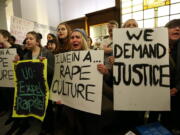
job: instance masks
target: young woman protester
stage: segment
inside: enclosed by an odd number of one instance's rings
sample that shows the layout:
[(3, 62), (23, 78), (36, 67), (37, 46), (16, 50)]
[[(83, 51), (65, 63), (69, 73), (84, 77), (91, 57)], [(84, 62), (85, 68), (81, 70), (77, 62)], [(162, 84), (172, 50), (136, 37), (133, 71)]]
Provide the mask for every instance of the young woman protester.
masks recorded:
[[(136, 126), (143, 124), (144, 124), (144, 112), (134, 111), (114, 111), (116, 112), (111, 112), (112, 114), (111, 116), (113, 120), (112, 121), (111, 125), (108, 125), (111, 126), (111, 130), (113, 127), (116, 131), (120, 129), (123, 131), (120, 131), (126, 133), (129, 129), (133, 129)], [(107, 70), (107, 66), (103, 65), (104, 64), (98, 65), (98, 69), (104, 74), (107, 74), (104, 77), (106, 83), (104, 83), (104, 92), (107, 98), (111, 100), (112, 102), (113, 98), (113, 92), (109, 89), (112, 88), (113, 82), (113, 72), (114, 56), (110, 56), (106, 59), (108, 59), (107, 63), (109, 64), (108, 68)], [(130, 19), (126, 21), (122, 27), (125, 28), (136, 28), (138, 27), (138, 23), (134, 19)], [(106, 127), (105, 130), (109, 130), (108, 126), (107, 125), (107, 129)], [(127, 120), (129, 119), (133, 120), (130, 122)]]
[(168, 28), (169, 42), (169, 52), (170, 58), (169, 56), (170, 70), (170, 86), (171, 104), (171, 111), (167, 112), (162, 112), (161, 120), (160, 122), (167, 128), (172, 131), (173, 134), (180, 134), (180, 107), (179, 109), (180, 101), (180, 19), (173, 19), (166, 24), (165, 27)]
[[(24, 53), (23, 60), (39, 59), (42, 60), (46, 58), (47, 60), (47, 71), (48, 85), (51, 86), (52, 78), (53, 78), (54, 68), (54, 57), (52, 53), (45, 48), (44, 49), (41, 45), (41, 39), (39, 36), (39, 34), (34, 31), (33, 31), (26, 33), (26, 49), (29, 50), (25, 55)], [(46, 128), (45, 132), (42, 128), (42, 132), (39, 134), (47, 134), (45, 133), (53, 134), (53, 123), (52, 118), (53, 114), (51, 102), (49, 102), (48, 105), (46, 112), (46, 115), (44, 120), (42, 124), (43, 126), (41, 127), (47, 127)], [(28, 124), (29, 118), (22, 118), (19, 123), (24, 126), (24, 128), (20, 128), (20, 130), (15, 134), (19, 135), (25, 132), (30, 125), (29, 126), (29, 122)], [(19, 56), (16, 56), (15, 59), (15, 61), (17, 61), (19, 60)], [(48, 126), (47, 124), (48, 122)]]
[[(94, 126), (97, 122), (94, 121), (98, 119), (96, 119), (96, 115), (84, 112), (74, 109), (69, 108), (68, 112), (67, 112), (70, 119), (68, 120), (71, 121), (71, 125), (70, 126), (71, 132), (67, 134), (74, 135), (72, 134), (82, 135), (86, 135), (90, 134), (93, 135), (92, 132), (93, 131), (95, 132), (96, 129), (96, 134), (98, 134), (97, 127), (98, 126)], [(84, 30), (80, 29), (75, 29), (72, 32), (71, 36), (70, 34), (70, 42), (71, 50), (74, 51), (80, 51), (87, 50), (89, 49), (87, 41), (87, 36)], [(92, 121), (90, 121), (88, 120), (93, 119), (93, 122), (94, 122), (96, 123), (92, 123)]]
[[(4, 112), (7, 112), (5, 113), (10, 112), (10, 114), (8, 118), (5, 122), (4, 124), (6, 125), (10, 124), (10, 123), (15, 121), (17, 119), (15, 119), (11, 117), (12, 113), (13, 106), (14, 92), (14, 88), (7, 88), (3, 87), (3, 89), (1, 86), (0, 91), (0, 104), (3, 104), (1, 105), (0, 106), (1, 107), (0, 110), (6, 111)], [(21, 59), (23, 55), (23, 51), (21, 47), (19, 47), (21, 46), (10, 42), (11, 38), (11, 34), (6, 30), (2, 29), (0, 29), (0, 43), (2, 47), (2, 49), (6, 49), (15, 48), (17, 52)], [(14, 127), (13, 130), (8, 131), (7, 133), (11, 133), (15, 131), (14, 129), (15, 129)]]
[(130, 19), (128, 20), (123, 24), (122, 28), (137, 28), (138, 26), (138, 24), (136, 20), (134, 19)]
[[(71, 29), (69, 25), (65, 23), (60, 23), (57, 27), (57, 45), (55, 51), (53, 51), (53, 54), (56, 54), (70, 51), (70, 47), (69, 40), (71, 32)], [(55, 117), (55, 129), (61, 130), (62, 129), (68, 124), (66, 116), (64, 113), (64, 107), (67, 108), (63, 105), (62, 105), (60, 101), (56, 101), (55, 105), (54, 103)], [(54, 130), (56, 131), (54, 132), (60, 132), (58, 131)]]
[(56, 36), (54, 34), (50, 33), (48, 33), (47, 37), (47, 41), (52, 40), (57, 40)]
[(58, 48), (59, 48), (57, 40), (49, 40), (47, 43), (47, 49), (53, 53), (53, 54), (57, 54), (58, 52)]
[(47, 42), (45, 46), (46, 49), (47, 47), (48, 41), (53, 40), (53, 41), (57, 41), (57, 39), (56, 35), (55, 35), (52, 33), (48, 33), (47, 36)]
[[(101, 124), (103, 124), (102, 121), (104, 119), (104, 115), (102, 116), (97, 115), (81, 111), (74, 109), (70, 109), (71, 111), (71, 116), (73, 117), (69, 120), (75, 122), (70, 126), (73, 126), (69, 129), (72, 129), (71, 134), (84, 135), (99, 135), (103, 134), (101, 132), (102, 128)], [(84, 30), (80, 29), (74, 29), (71, 34), (70, 39), (71, 50), (74, 51), (78, 51), (89, 50), (88, 44), (87, 41), (87, 36)], [(98, 66), (97, 64), (97, 70), (101, 73), (105, 75), (109, 73), (108, 72), (104, 72), (104, 69), (106, 70), (107, 68), (100, 68), (102, 67), (100, 63)], [(107, 108), (108, 105), (106, 103), (108, 102), (103, 102), (102, 104), (103, 112), (105, 109), (103, 108)], [(103, 94), (104, 97), (104, 92)], [(104, 87), (103, 90), (104, 91)]]
[(60, 23), (57, 28), (57, 34), (59, 47), (59, 51), (58, 52), (60, 53), (70, 51), (70, 47), (69, 40), (71, 32), (71, 29), (69, 25), (65, 23)]

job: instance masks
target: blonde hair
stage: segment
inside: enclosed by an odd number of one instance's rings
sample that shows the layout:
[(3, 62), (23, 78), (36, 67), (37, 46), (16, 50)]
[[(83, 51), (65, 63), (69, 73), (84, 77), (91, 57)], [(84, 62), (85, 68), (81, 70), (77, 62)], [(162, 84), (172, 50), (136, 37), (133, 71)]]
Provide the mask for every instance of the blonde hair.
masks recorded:
[(117, 26), (118, 28), (119, 26), (119, 25), (117, 21), (115, 20), (111, 20), (107, 23), (110, 24), (112, 24)]
[(122, 28), (128, 28), (127, 25), (130, 21), (134, 21), (134, 24), (135, 22), (138, 28), (138, 24), (136, 20), (134, 19), (130, 19), (126, 21), (122, 26)]
[[(89, 50), (89, 47), (87, 41), (83, 35), (82, 34), (81, 32), (82, 42), (82, 50)], [(80, 32), (79, 31), (79, 33), (80, 33)]]
[[(80, 33), (80, 36), (82, 40), (82, 46), (81, 50), (89, 50), (89, 47), (87, 41), (84, 36), (80, 31), (75, 30), (75, 32), (74, 30), (71, 34), (72, 36), (72, 33), (76, 32)], [(72, 50), (72, 47), (71, 48)]]

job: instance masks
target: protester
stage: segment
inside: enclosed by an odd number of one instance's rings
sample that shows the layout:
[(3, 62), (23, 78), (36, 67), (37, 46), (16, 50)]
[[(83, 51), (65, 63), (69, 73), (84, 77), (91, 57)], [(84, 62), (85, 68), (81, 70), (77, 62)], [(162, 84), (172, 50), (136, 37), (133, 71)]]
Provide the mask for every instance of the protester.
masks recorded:
[[(32, 31), (30, 32), (28, 32), (26, 36), (26, 47), (29, 51), (30, 49), (30, 51), (26, 53), (23, 57), (23, 59), (38, 59), (47, 58), (48, 62), (48, 75), (51, 76), (53, 75), (54, 67), (54, 57), (51, 52), (50, 52), (46, 49), (41, 47), (41, 43), (40, 41), (41, 39), (36, 32)], [(50, 80), (49, 82), (51, 82)]]
[(58, 52), (66, 52), (70, 50), (69, 40), (71, 32), (71, 29), (69, 25), (65, 23), (60, 23), (57, 28), (57, 34), (58, 38), (59, 50)]
[(43, 37), (41, 33), (37, 32), (36, 32), (39, 40), (41, 43), (41, 41)]
[(104, 47), (102, 48), (104, 51), (104, 64), (98, 64), (97, 66), (97, 70), (104, 75), (103, 78), (103, 87), (102, 104), (102, 113), (100, 118), (98, 122), (99, 126), (98, 128), (99, 134), (103, 134), (102, 130), (103, 131), (108, 132), (109, 129), (109, 131), (115, 128), (113, 126), (117, 123), (115, 122), (116, 118), (114, 114), (113, 107), (113, 91), (112, 87), (113, 83), (113, 77), (112, 72), (113, 74), (112, 68), (112, 64), (109, 62), (108, 57), (113, 55), (113, 47), (112, 49), (113, 41), (113, 29), (118, 27), (119, 26), (117, 21), (113, 20), (112, 20), (108, 22), (107, 26), (109, 35), (104, 37), (101, 43), (99, 48)]
[[(68, 24), (64, 23), (60, 23), (57, 27), (57, 44), (58, 44), (56, 49), (55, 54), (62, 53), (70, 51), (71, 48), (69, 43), (71, 31), (71, 27)], [(55, 124), (56, 128), (61, 129), (62, 129), (66, 126), (69, 126), (69, 123), (71, 126), (71, 123), (68, 122), (67, 114), (66, 113), (69, 108), (70, 107), (67, 107), (61, 104), (61, 101), (56, 101), (55, 108), (54, 106), (55, 114), (55, 120), (56, 118)], [(69, 132), (71, 131), (69, 130), (68, 130)]]
[[(37, 59), (44, 60), (46, 57), (47, 61), (47, 71), (48, 85), (51, 86), (52, 78), (53, 78), (54, 68), (54, 57), (52, 53), (46, 49), (41, 47), (41, 38), (37, 32), (31, 31), (32, 32), (28, 32), (26, 36), (26, 49), (29, 50), (25, 55), (24, 53), (23, 59), (26, 60)], [(44, 120), (43, 123), (47, 123), (45, 122), (47, 121), (51, 123), (47, 126), (46, 127), (47, 129), (45, 130), (49, 133), (53, 134), (53, 122), (48, 120), (50, 119), (52, 120), (52, 114), (53, 116), (51, 105), (49, 104), (47, 108), (46, 115)], [(30, 125), (28, 121), (30, 120), (27, 118), (23, 118), (17, 122), (14, 123), (12, 127), (18, 125), (23, 126), (15, 133), (18, 135), (22, 134), (28, 129)], [(15, 61), (17, 61), (19, 60), (19, 56), (16, 56)], [(51, 118), (49, 118), (50, 116)]]
[[(143, 111), (128, 111), (124, 113), (125, 121), (127, 121), (127, 119), (125, 118), (129, 117), (133, 120), (132, 121), (131, 123), (126, 122), (126, 124), (130, 127), (134, 127), (138, 125), (144, 124), (144, 118), (145, 112)], [(138, 28), (138, 24), (136, 20), (134, 19), (129, 19), (123, 24), (122, 28)], [(110, 63), (111, 62), (113, 61), (112, 58), (109, 58)]]
[[(0, 95), (1, 96), (2, 96), (0, 99), (5, 101), (0, 102), (0, 104), (3, 104), (0, 107), (2, 107), (2, 109), (0, 109), (0, 112), (1, 110), (3, 115), (5, 111), (6, 112), (7, 112), (11, 110), (12, 109), (13, 101), (13, 92), (12, 88), (3, 88), (3, 89), (1, 88), (0, 92), (4, 92), (1, 94)], [(18, 45), (12, 44), (9, 42), (12, 37), (10, 33), (6, 30), (2, 29), (0, 29), (0, 43), (4, 49), (15, 48), (20, 57), (22, 58), (22, 50), (20, 46)]]
[[(0, 116), (2, 116), (6, 113), (12, 109), (13, 99), (13, 92), (12, 94), (13, 90), (10, 88), (4, 88), (4, 87), (2, 88), (1, 86), (0, 91)], [(12, 46), (10, 42), (9, 41), (9, 40), (11, 36), (11, 35), (7, 30), (1, 29), (0, 30), (0, 43), (2, 46), (2, 48), (7, 48), (5, 49), (12, 48)]]
[(114, 28), (118, 28), (118, 26), (119, 26), (117, 21), (113, 20), (109, 21), (107, 25), (108, 29), (109, 36), (106, 36), (101, 43), (101, 46), (103, 46), (104, 54), (105, 59), (104, 57), (104, 63), (106, 67), (110, 69), (111, 67), (110, 62), (109, 64), (108, 57), (111, 56), (112, 56), (113, 52), (112, 46), (113, 44), (112, 40), (113, 38), (113, 30)]
[(48, 33), (47, 38), (47, 42), (50, 40), (57, 40), (56, 36), (54, 34), (50, 33)]
[(136, 20), (134, 19), (130, 19), (128, 20), (123, 24), (122, 28), (137, 28), (138, 26), (138, 24)]
[(49, 40), (47, 43), (47, 49), (53, 53), (54, 54), (56, 54), (57, 53), (59, 49), (57, 48), (59, 47), (57, 41), (58, 40)]
[(11, 35), (9, 40), (10, 44), (15, 44), (16, 40), (16, 38), (12, 35)]
[[(52, 53), (46, 49), (41, 47), (41, 39), (36, 32), (32, 31), (30, 32), (28, 32), (26, 36), (26, 44), (27, 42), (26, 48), (30, 51), (25, 54), (23, 58), (26, 59), (42, 59), (47, 58), (47, 65), (48, 63), (47, 70), (47, 75), (49, 88), (51, 86), (52, 78), (53, 80), (54, 66), (54, 57)], [(53, 129), (54, 131), (53, 124), (53, 110), (51, 102), (48, 103), (48, 107), (47, 109), (45, 118), (42, 124), (43, 126), (42, 130), (40, 134), (45, 134), (50, 133), (48, 134), (53, 134)], [(45, 127), (47, 128), (44, 128)]]
[[(132, 128), (131, 129), (138, 125), (144, 124), (144, 112), (134, 111), (117, 111), (113, 113), (112, 117), (114, 120), (111, 125), (113, 128), (121, 128), (123, 130), (128, 130), (128, 128)], [(98, 69), (105, 75), (104, 78), (104, 82), (107, 82), (103, 84), (106, 89), (104, 89), (104, 94), (106, 91), (106, 94), (105, 95), (109, 98), (107, 99), (112, 99), (109, 101), (112, 101), (113, 97), (113, 92), (110, 92), (110, 88), (112, 87), (113, 83), (113, 69), (114, 59), (115, 61), (114, 56), (109, 56), (105, 59), (107, 59), (108, 66), (106, 65), (100, 64), (102, 65), (98, 65)], [(129, 21), (133, 19), (131, 19), (126, 22), (128, 24), (128, 23), (133, 24), (133, 23), (136, 25), (130, 26), (132, 25), (125, 25), (124, 28), (133, 28), (138, 27), (138, 25), (135, 20), (131, 21)], [(130, 122), (127, 120), (129, 119), (133, 120)], [(105, 128), (106, 131), (109, 128)], [(120, 127), (116, 127), (118, 125)]]
[[(72, 132), (71, 134), (82, 135), (96, 135), (96, 134), (100, 135), (99, 132), (99, 118), (100, 116), (93, 114), (92, 114), (85, 112), (80, 111), (75, 109), (71, 109), (71, 115), (73, 115), (73, 118), (72, 116), (74, 123), (73, 122), (71, 126), (75, 126), (73, 127), (75, 128), (71, 127), (71, 129), (75, 129)], [(88, 44), (87, 41), (87, 35), (83, 29), (74, 29), (70, 37), (70, 43), (72, 52), (73, 51), (78, 51), (89, 50)]]
[[(1, 91), (0, 96), (3, 96), (1, 97), (0, 98), (0, 100), (2, 100), (0, 103), (1, 105), (0, 106), (4, 107), (3, 110), (3, 111), (8, 112), (10, 111), (10, 115), (6, 121), (5, 120), (5, 125), (7, 125), (16, 119), (11, 118), (13, 106), (14, 92), (14, 88), (0, 88), (0, 93)], [(19, 58), (22, 58), (22, 50), (20, 46), (20, 45), (11, 44), (9, 41), (12, 38), (10, 33), (6, 30), (0, 29), (0, 45), (1, 43), (4, 49), (15, 48), (19, 56)], [(14, 132), (16, 128), (15, 129), (13, 125), (13, 129), (9, 130), (6, 134)]]
[[(179, 29), (180, 24), (180, 20), (179, 19), (175, 19), (170, 21), (164, 26), (167, 28), (168, 28), (169, 46), (169, 52), (170, 56), (169, 60), (170, 64), (170, 86), (171, 104), (171, 111), (169, 112), (156, 112), (158, 111), (150, 112), (149, 114), (148, 123), (159, 121), (166, 127), (170, 130), (177, 127), (176, 123), (179, 123), (176, 121), (180, 121), (179, 117), (176, 116), (179, 116), (175, 113), (179, 113), (178, 105), (179, 99), (179, 94), (178, 89), (180, 88), (177, 88), (180, 83), (179, 80), (180, 80), (178, 76), (179, 76), (180, 71), (177, 70), (180, 70), (176, 67), (179, 65), (179, 52), (177, 51), (178, 49), (178, 42), (180, 38), (180, 27)], [(160, 117), (161, 115), (161, 119), (159, 119)]]
[(47, 36), (47, 42), (45, 46), (43, 47), (47, 48), (48, 41), (53, 40), (57, 42), (57, 37), (52, 33), (48, 33)]
[(82, 29), (74, 29), (70, 37), (70, 41), (71, 49), (72, 51), (81, 50), (88, 50), (89, 49), (87, 41), (88, 38), (84, 30)]
[(180, 101), (180, 62), (180, 19), (175, 19), (170, 21), (164, 26), (168, 28), (169, 40), (169, 49), (170, 59), (169, 58), (170, 65), (170, 86), (171, 104), (171, 111), (169, 112), (163, 112), (162, 115), (161, 121), (163, 125), (169, 129), (175, 134), (180, 134), (180, 107), (179, 109)]
[[(134, 19), (130, 19), (128, 20), (123, 24), (122, 28), (138, 28), (138, 24), (136, 20)], [(114, 56), (109, 56), (108, 58), (108, 62), (109, 61), (112, 66), (114, 62)]]

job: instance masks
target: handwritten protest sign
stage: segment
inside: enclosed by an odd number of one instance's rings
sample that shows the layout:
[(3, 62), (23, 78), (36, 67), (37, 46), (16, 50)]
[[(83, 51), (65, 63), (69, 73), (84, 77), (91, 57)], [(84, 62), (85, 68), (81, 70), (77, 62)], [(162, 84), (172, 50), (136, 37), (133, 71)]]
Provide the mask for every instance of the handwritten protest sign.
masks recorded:
[(35, 22), (14, 16), (12, 16), (11, 19), (10, 26), (10, 30), (11, 34), (15, 36), (16, 38), (16, 43), (18, 44), (22, 44), (25, 38), (26, 38), (26, 34), (30, 31), (35, 31), (41, 33), (43, 38), (42, 39), (41, 41), (42, 45), (45, 45), (47, 41), (48, 40), (44, 37), (46, 37), (48, 33), (56, 33), (56, 28), (49, 26), (37, 23), (38, 22)]
[(15, 36), (16, 38), (16, 43), (18, 44), (22, 44), (24, 39), (26, 38), (26, 33), (33, 30), (34, 26), (34, 22), (32, 22), (28, 20), (23, 19), (18, 17), (13, 16), (11, 17), (10, 30), (11, 34)]
[(15, 73), (14, 71), (15, 77), (15, 89), (14, 104), (13, 117), (27, 117), (32, 116), (41, 120), (45, 119), (44, 118), (48, 102), (49, 94), (48, 86), (47, 81), (47, 60), (43, 60), (41, 63), (39, 60), (22, 60), (24, 61), (20, 61), (14, 65)]
[(50, 98), (55, 101), (56, 101), (60, 100), (62, 104), (64, 104), (70, 107), (84, 111), (96, 114), (100, 114), (101, 112), (102, 89), (102, 74), (98, 72), (97, 68), (97, 64), (99, 64), (103, 63), (103, 56), (104, 52), (99, 50), (95, 51), (91, 50), (93, 51), (74, 51), (55, 55), (55, 72), (52, 85), (51, 86), (51, 91)]
[(13, 77), (14, 79), (13, 75), (14, 77), (13, 72), (13, 60), (15, 56), (17, 53), (16, 54), (16, 49), (0, 49), (0, 86), (3, 87), (14, 87), (14, 82)]
[(166, 28), (148, 29), (133, 29), (118, 29), (114, 30), (114, 36), (113, 40), (114, 46), (114, 54), (115, 58), (114, 69), (114, 109), (117, 110), (169, 110), (170, 108), (169, 70), (168, 32)]

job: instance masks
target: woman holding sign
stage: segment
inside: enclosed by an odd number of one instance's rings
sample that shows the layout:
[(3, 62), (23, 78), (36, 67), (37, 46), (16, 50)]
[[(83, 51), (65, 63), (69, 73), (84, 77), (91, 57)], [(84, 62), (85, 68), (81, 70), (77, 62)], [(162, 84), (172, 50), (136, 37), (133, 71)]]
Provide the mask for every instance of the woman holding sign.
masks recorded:
[[(50, 87), (52, 81), (54, 69), (54, 55), (49, 51), (45, 48), (42, 48), (41, 45), (41, 39), (38, 34), (34, 31), (30, 31), (32, 32), (28, 32), (26, 36), (26, 49), (29, 50), (28, 52), (24, 54), (23, 59), (26, 60), (38, 59), (42, 60), (47, 59), (47, 80)], [(49, 125), (46, 127), (48, 131), (49, 132), (53, 132), (53, 123), (52, 118), (53, 114), (51, 102), (47, 103), (49, 104), (47, 108), (46, 113), (47, 113), (43, 122), (43, 125), (48, 125), (46, 124), (48, 121)], [(19, 122), (23, 125), (22, 128), (20, 128), (18, 132), (20, 134), (23, 130), (23, 132), (26, 131), (26, 130), (28, 126), (24, 126), (27, 125), (29, 125), (28, 121), (29, 119), (27, 118), (25, 118)], [(15, 61), (19, 60), (19, 58), (17, 55), (15, 58)], [(46, 100), (48, 100), (47, 98)], [(16, 124), (15, 122), (14, 124)]]
[[(11, 70), (9, 70), (10, 65), (12, 65), (12, 63), (8, 62), (8, 58), (14, 57), (15, 53), (17, 52), (20, 57), (22, 58), (22, 50), (20, 46), (21, 45), (13, 44), (15, 43), (10, 43), (11, 35), (7, 30), (1, 29), (0, 30), (0, 44), (2, 47), (1, 54), (0, 58), (1, 57), (0, 63), (1, 68), (4, 67), (3, 71), (2, 69), (1, 71), (0, 80), (7, 80), (7, 77), (9, 81), (12, 80), (13, 80), (13, 71)], [(11, 112), (13, 107), (13, 100), (14, 92), (14, 88), (10, 88), (10, 87), (14, 87), (9, 85), (8, 87), (2, 87), (2, 85), (1, 84), (0, 91), (0, 110), (0, 115), (2, 115), (9, 111)], [(10, 113), (10, 115), (5, 124), (6, 125), (12, 122), (14, 119), (11, 117), (12, 113)], [(16, 50), (15, 52), (13, 49), (13, 47)], [(7, 50), (7, 51), (4, 50), (8, 49)], [(7, 85), (9, 83), (8, 81)], [(4, 53), (5, 52), (7, 53)]]
[[(72, 30), (71, 32), (71, 28), (68, 24), (64, 23), (60, 23), (57, 27), (57, 49), (55, 53), (54, 54), (62, 53), (70, 51), (71, 48), (69, 43), (70, 37)], [(57, 104), (55, 108), (55, 115), (56, 119), (55, 124), (57, 124), (59, 126), (58, 124), (61, 123), (60, 127), (62, 128), (62, 126), (66, 125), (66, 118), (63, 117), (62, 114), (63, 116), (62, 110), (65, 108), (63, 107), (67, 108), (61, 104), (61, 101), (57, 101), (56, 104)], [(60, 121), (62, 122), (59, 122)]]
[(82, 29), (77, 29), (79, 28), (75, 29), (74, 29), (70, 37), (70, 40), (71, 50), (74, 51), (88, 50), (89, 49), (88, 44), (87, 42), (88, 38), (84, 30)]
[[(69, 129), (67, 134), (72, 135), (76, 134), (80, 135), (84, 135), (85, 133), (84, 129), (85, 124), (86, 124), (84, 120), (82, 122), (82, 120), (87, 113), (74, 109), (70, 108), (66, 106), (64, 106), (64, 109), (63, 107), (65, 114), (66, 115), (67, 115), (69, 127), (66, 127)], [(88, 50), (87, 37), (87, 36), (84, 30), (80, 29), (74, 29), (71, 34), (70, 37), (70, 49), (73, 51)]]
[[(2, 49), (0, 56), (0, 64), (1, 68), (0, 75), (0, 81), (7, 80), (8, 77), (8, 80), (12, 80), (13, 79), (12, 77), (13, 73), (9, 70), (5, 70), (5, 68), (10, 69), (8, 68), (10, 63), (8, 61), (7, 57), (13, 56), (10, 53), (12, 53), (12, 51), (9, 51), (10, 52), (6, 54), (4, 54), (5, 50), (4, 52), (3, 50), (13, 48), (15, 48), (9, 41), (11, 36), (11, 35), (7, 30), (1, 29), (0, 30), (0, 44), (2, 45)], [(1, 86), (0, 87), (0, 116), (12, 110), (13, 100), (13, 93), (14, 89), (13, 88), (3, 87), (2, 86), (2, 82), (0, 82)], [(17, 47), (16, 50), (18, 53), (19, 51), (19, 50)], [(14, 55), (16, 54), (12, 54)], [(11, 64), (12, 66), (12, 63)]]
[[(73, 128), (77, 129), (75, 134), (75, 130), (72, 134), (85, 135), (100, 135), (101, 133), (101, 128), (102, 126), (100, 124), (101, 118), (104, 119), (104, 115), (102, 116), (97, 115), (85, 112), (79, 111), (80, 110), (71, 109), (71, 114), (68, 115), (73, 115), (73, 119), (74, 122), (72, 126), (74, 126)], [(70, 37), (70, 43), (72, 52), (73, 51), (78, 51), (89, 50), (88, 44), (87, 41), (87, 36), (84, 30), (82, 29), (74, 29)], [(107, 104), (102, 105), (105, 106), (107, 106)], [(72, 119), (70, 120), (71, 122), (72, 120)], [(102, 122), (101, 124), (103, 124)], [(104, 95), (103, 96), (104, 98)]]
[[(47, 70), (48, 83), (49, 87), (51, 86), (52, 78), (53, 78), (54, 66), (54, 57), (52, 53), (46, 49), (41, 47), (40, 39), (38, 37), (37, 33), (33, 31), (29, 32), (28, 32), (26, 36), (26, 42), (27, 46), (26, 46), (28, 50), (30, 50), (31, 51), (24, 55), (24, 59), (38, 59), (38, 58), (42, 60), (45, 58), (47, 58), (48, 65)], [(48, 104), (48, 108), (47, 109), (45, 118), (42, 124), (42, 131), (40, 132), (45, 132), (52, 133), (53, 131), (53, 113), (52, 108), (52, 104), (51, 100)]]
[(168, 28), (169, 40), (169, 51), (170, 57), (169, 61), (170, 65), (170, 86), (171, 104), (171, 111), (169, 112), (163, 112), (161, 118), (162, 124), (172, 131), (175, 134), (179, 134), (180, 132), (180, 107), (179, 109), (180, 101), (180, 19), (175, 19), (170, 21), (164, 26)]
[[(127, 130), (129, 128), (131, 128), (143, 123), (144, 117), (143, 119), (144, 113), (145, 112), (125, 111), (115, 111), (117, 112), (112, 112), (113, 115), (112, 119), (114, 118), (112, 126), (118, 128), (125, 128)], [(103, 91), (108, 99), (113, 100), (113, 90), (108, 88), (113, 86), (110, 85), (113, 85), (113, 68), (114, 60), (115, 60), (114, 56), (109, 56), (108, 58), (110, 64), (109, 68), (110, 66), (109, 70), (105, 65), (101, 64), (98, 65), (98, 69), (103, 75), (104, 73), (104, 79), (106, 83), (104, 83), (104, 87)], [(130, 19), (126, 21), (122, 27), (125, 28), (137, 28), (138, 26), (137, 21), (133, 19)], [(128, 119), (131, 119), (131, 122), (128, 121)], [(118, 125), (119, 127), (116, 126)], [(106, 129), (108, 129), (107, 127)]]
[(41, 46), (40, 40), (41, 40), (36, 32), (33, 31), (29, 32), (28, 32), (26, 36), (26, 48), (30, 51), (26, 53), (23, 57), (24, 61), (26, 58), (26, 60), (31, 59), (39, 59), (44, 60), (42, 59), (47, 58), (48, 62), (48, 79), (49, 77), (52, 78), (48, 80), (48, 84), (51, 84), (52, 79), (53, 75), (54, 67), (54, 57), (52, 53), (46, 49)]

